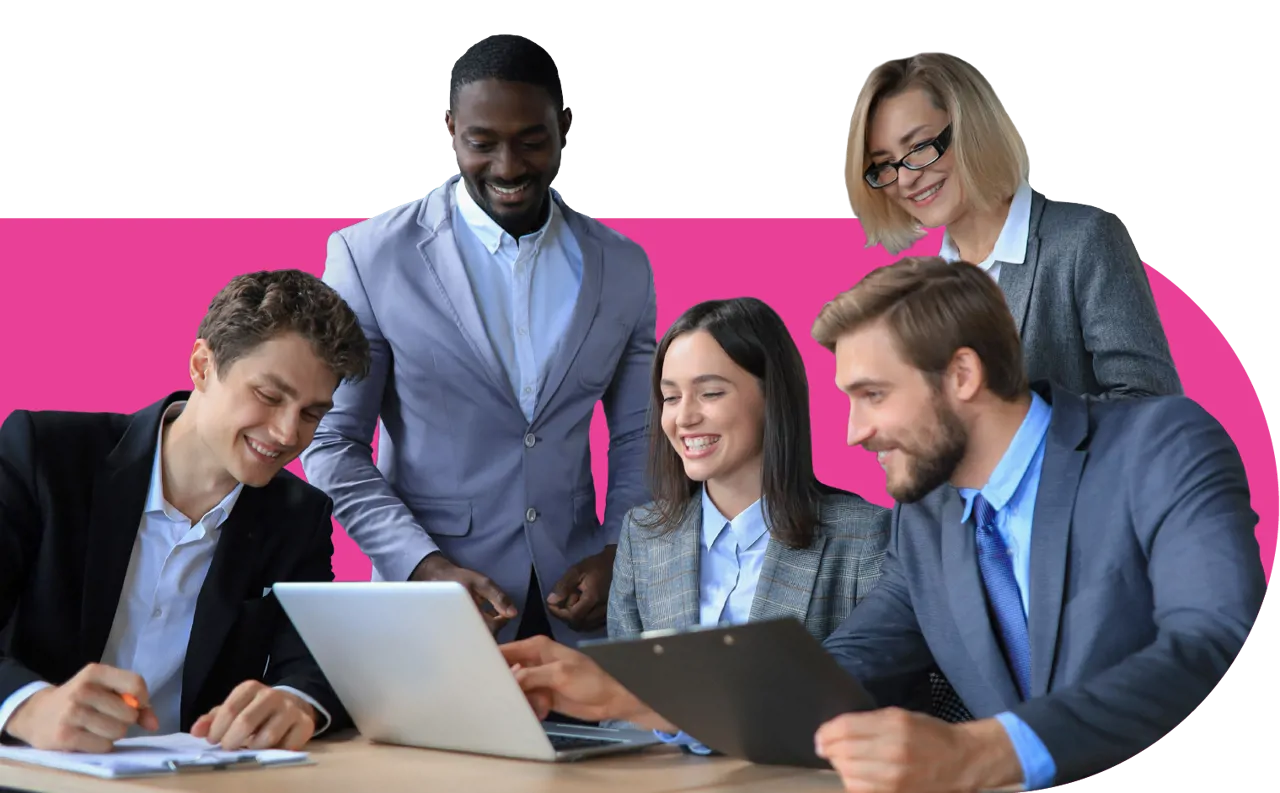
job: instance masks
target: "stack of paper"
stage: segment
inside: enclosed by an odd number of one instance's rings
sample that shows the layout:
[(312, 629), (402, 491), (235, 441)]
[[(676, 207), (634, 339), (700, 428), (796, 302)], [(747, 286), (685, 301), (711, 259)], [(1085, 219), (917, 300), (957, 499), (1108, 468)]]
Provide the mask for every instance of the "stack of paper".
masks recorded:
[(224, 751), (202, 739), (186, 733), (177, 733), (169, 735), (128, 738), (116, 742), (114, 751), (105, 754), (47, 751), (24, 747), (0, 746), (0, 758), (106, 778), (135, 777), (227, 768), (258, 768), (270, 766), (305, 764), (309, 762), (309, 753), (280, 750), (251, 751)]

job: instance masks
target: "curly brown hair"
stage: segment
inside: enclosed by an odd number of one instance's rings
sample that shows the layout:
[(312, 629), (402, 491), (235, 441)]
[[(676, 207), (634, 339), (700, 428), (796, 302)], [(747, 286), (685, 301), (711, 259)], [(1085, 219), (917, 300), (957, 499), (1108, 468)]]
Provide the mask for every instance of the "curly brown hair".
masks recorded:
[(357, 381), (367, 376), (370, 368), (370, 347), (353, 310), (334, 289), (313, 275), (296, 269), (286, 269), (237, 275), (213, 298), (196, 334), (209, 345), (219, 376), (234, 362), (261, 344), (283, 333), (294, 332), (306, 339), (340, 382)]

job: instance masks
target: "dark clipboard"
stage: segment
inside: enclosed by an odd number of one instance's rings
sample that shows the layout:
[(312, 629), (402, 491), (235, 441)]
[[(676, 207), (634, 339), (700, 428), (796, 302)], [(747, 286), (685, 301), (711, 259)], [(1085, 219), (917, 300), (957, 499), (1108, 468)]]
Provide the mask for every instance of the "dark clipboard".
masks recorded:
[(831, 768), (814, 750), (814, 733), (823, 723), (841, 714), (875, 709), (875, 701), (859, 682), (846, 673), (797, 620), (786, 618), (725, 627), (645, 634), (637, 639), (584, 641), (577, 647), (647, 705), (701, 743), (718, 752), (759, 764)]

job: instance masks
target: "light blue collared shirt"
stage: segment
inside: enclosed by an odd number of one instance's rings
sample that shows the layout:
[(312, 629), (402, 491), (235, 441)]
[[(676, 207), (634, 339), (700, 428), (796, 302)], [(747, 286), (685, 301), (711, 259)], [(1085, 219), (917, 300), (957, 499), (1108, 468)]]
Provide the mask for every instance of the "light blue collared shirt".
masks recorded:
[(580, 290), (583, 266), (583, 255), (556, 202), (549, 198), (551, 206), (547, 221), (541, 228), (516, 240), (501, 228), (474, 200), (460, 178), (455, 185), (454, 222), (456, 241), (489, 339), (503, 366), (526, 419), (531, 421), (548, 368), (569, 324)]
[[(1046, 438), (1051, 416), (1050, 406), (1033, 391), (1029, 410), (1013, 440), (982, 489), (959, 488), (958, 492), (966, 500), (961, 523), (968, 524), (974, 498), (979, 492), (996, 512), (996, 529), (1011, 554), (1016, 584), (1019, 589), (1025, 615), (1029, 613), (1030, 556), (1034, 509), (1042, 469)], [(1041, 740), (1027, 724), (1009, 711), (995, 716), (1008, 732), (1023, 769), (1026, 789), (1031, 790), (1050, 787), (1056, 774), (1056, 764)], [(973, 530), (966, 524), (961, 530)]]
[(700, 624), (705, 627), (742, 624), (748, 621), (769, 538), (761, 499), (756, 501), (732, 520), (725, 517), (711, 500), (704, 487), (702, 493), (702, 540), (700, 546)]
[[(699, 551), (700, 625), (704, 627), (744, 624), (748, 621), (770, 536), (766, 524), (763, 499), (757, 500), (732, 520), (725, 517), (711, 500), (704, 486), (702, 490), (702, 533)], [(711, 750), (683, 732), (672, 734), (656, 731), (656, 735), (665, 742), (684, 745), (697, 754), (710, 754)]]

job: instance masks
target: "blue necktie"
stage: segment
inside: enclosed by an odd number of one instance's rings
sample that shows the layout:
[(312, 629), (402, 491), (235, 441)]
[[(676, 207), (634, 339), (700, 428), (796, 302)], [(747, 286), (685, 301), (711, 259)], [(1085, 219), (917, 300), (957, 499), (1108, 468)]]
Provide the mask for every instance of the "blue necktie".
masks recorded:
[(976, 527), (976, 543), (978, 563), (989, 603), (998, 624), (1006, 658), (1024, 700), (1028, 698), (1030, 687), (1030, 655), (1028, 631), (1020, 593), (1014, 574), (1012, 560), (1005, 544), (996, 529), (996, 510), (979, 494), (974, 497), (973, 510)]

